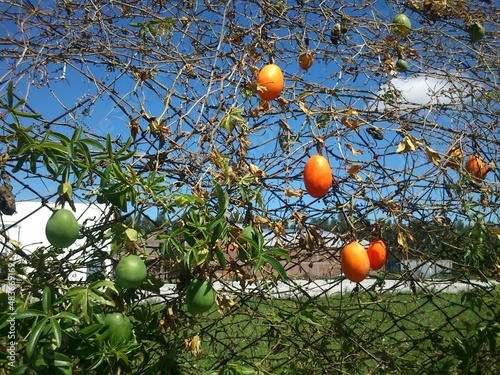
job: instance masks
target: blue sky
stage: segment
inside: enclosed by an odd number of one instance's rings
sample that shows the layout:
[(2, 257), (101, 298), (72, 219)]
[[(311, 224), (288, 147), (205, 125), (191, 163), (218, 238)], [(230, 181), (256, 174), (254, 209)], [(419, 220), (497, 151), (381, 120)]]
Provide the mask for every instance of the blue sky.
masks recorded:
[[(397, 180), (408, 179), (415, 183), (407, 193), (416, 199), (430, 194), (424, 187), (447, 177), (428, 161), (422, 147), (416, 152), (399, 154), (394, 151), (402, 139), (401, 124), (425, 116), (428, 121), (459, 129), (468, 121), (466, 117), (458, 117), (459, 123), (452, 123), (450, 118), (456, 116), (451, 109), (448, 116), (437, 116), (429, 104), (429, 88), (449, 73), (444, 66), (436, 65), (430, 77), (422, 74), (433, 57), (409, 58), (409, 72), (395, 76), (375, 74), (380, 67), (367, 65), (366, 54), (371, 53), (364, 41), (388, 38), (390, 34), (389, 25), (394, 15), (402, 9), (394, 3), (380, 2), (370, 17), (385, 24), (365, 25), (351, 22), (343, 43), (333, 46), (329, 40), (333, 21), (340, 22), (340, 11), (334, 7), (328, 9), (328, 17), (318, 16), (303, 10), (288, 14), (303, 32), (294, 36), (295, 43), (286, 42), (290, 29), (268, 28), (268, 40), (276, 44), (276, 49), (283, 52), (273, 57), (285, 74), (285, 88), (282, 96), (289, 102), (284, 112), (276, 102), (271, 103), (271, 111), (258, 118), (247, 118), (252, 132), (247, 138), (252, 142), (248, 152), (251, 161), (259, 161), (269, 177), (279, 173), (279, 178), (266, 180), (271, 186), (271, 193), (266, 193), (271, 206), (279, 207), (284, 203), (301, 206), (311, 201), (306, 195), (303, 200), (283, 197), (284, 184), (291, 189), (303, 188), (300, 173), (306, 158), (317, 151), (314, 135), (326, 138), (324, 153), (329, 157), (335, 178), (341, 185), (339, 195), (332, 194), (328, 206), (359, 190), (363, 184), (371, 185), (374, 177), (380, 189), (371, 189), (372, 198), (378, 200), (391, 195), (398, 187)], [(133, 50), (117, 57), (127, 58), (131, 65), (137, 65), (138, 57), (148, 62), (138, 68), (144, 70), (152, 69), (156, 72), (154, 79), (142, 84), (128, 71), (114, 70), (105, 65), (83, 65), (76, 57), (67, 64), (48, 63), (16, 82), (17, 92), (27, 98), (28, 104), (48, 122), (84, 100), (91, 99), (87, 104), (62, 119), (66, 124), (82, 126), (90, 133), (126, 138), (129, 134), (129, 116), (137, 117), (142, 105), (149, 114), (157, 117), (164, 111), (163, 101), (173, 87), (171, 102), (164, 117), (170, 129), (192, 132), (194, 126), (205, 126), (209, 117), (202, 111), (225, 100), (225, 111), (231, 108), (255, 108), (258, 104), (257, 96), (245, 100), (241, 94), (250, 76), (249, 65), (260, 67), (269, 59), (265, 52), (259, 61), (249, 62), (244, 59), (243, 48), (238, 42), (221, 45), (217, 54), (218, 30), (207, 28), (206, 34), (195, 36), (212, 49), (204, 57), (208, 62), (199, 66), (193, 63), (194, 77), (183, 83), (175, 77), (186, 65), (181, 61), (162, 61), (152, 52), (146, 56), (135, 56)], [(400, 123), (384, 121), (383, 113), (373, 116), (365, 111), (374, 107), (374, 95), (387, 87), (388, 82), (400, 91), (411, 105), (402, 105)], [(183, 35), (186, 30), (196, 31), (194, 21), (186, 9), (187, 23), (179, 22), (181, 14), (167, 12), (161, 16), (176, 19), (173, 35), (156, 36), (156, 47), (160, 53), (167, 46), (165, 38), (171, 38), (189, 58), (197, 46), (193, 39)], [(448, 138), (440, 142), (438, 133), (425, 133), (430, 126), (420, 133), (409, 132), (443, 155), (449, 146)], [(102, 81), (126, 100), (119, 102), (128, 113), (124, 113), (105, 91), (101, 98), (94, 98), (99, 89), (87, 78), (82, 78), (82, 73)], [(315, 63), (309, 71), (301, 71), (296, 64), (297, 55), (306, 47), (305, 37), (309, 38), (309, 48), (315, 55)], [(195, 133), (191, 138), (181, 138), (182, 146), (191, 151), (208, 150)], [(278, 122), (283, 121), (290, 129), (293, 142), (287, 150), (280, 148), (278, 137), (287, 135)], [(226, 28), (225, 33), (245, 32), (250, 23), (238, 8), (237, 29)], [(313, 112), (319, 108), (329, 108), (332, 116), (325, 127), (318, 127), (318, 116)], [(462, 38), (465, 32), (449, 24), (442, 24), (436, 32)], [(425, 27), (416, 13), (408, 12), (416, 33), (422, 33)], [(384, 140), (373, 140), (365, 130), (374, 126), (384, 131)], [(244, 13), (250, 17), (260, 14), (257, 5), (248, 2)], [(211, 146), (229, 152), (224, 136), (219, 136)], [(348, 17), (366, 16), (366, 9), (361, 7), (348, 9)], [(352, 121), (362, 121), (357, 129), (349, 129), (341, 122), (346, 118)], [(312, 114), (304, 113), (296, 99), (307, 91), (311, 93), (301, 102)], [(220, 90), (218, 72), (232, 72)], [(350, 167), (362, 166), (358, 174), (361, 183), (348, 174)], [(413, 45), (411, 37), (400, 42), (420, 50), (423, 46)], [(346, 60), (350, 51), (357, 51), (358, 59)], [(54, 191), (54, 187), (44, 183), (39, 189)], [(454, 171), (446, 170), (453, 182), (458, 176)], [(184, 120), (181, 124), (175, 109), (181, 109)], [(326, 204), (321, 200), (311, 204), (320, 209)], [(254, 40), (243, 35), (241, 43), (248, 44)], [(423, 112), (415, 109), (414, 104), (425, 105)], [(202, 98), (209, 87), (215, 94)], [(28, 197), (30, 192), (20, 191), (19, 197)], [(440, 99), (432, 105), (450, 104)], [(411, 176), (407, 175), (406, 165), (412, 168)], [(233, 68), (239, 63), (242, 74)], [(260, 25), (266, 17), (254, 20)], [(378, 118), (375, 122), (366, 123), (369, 118)], [(208, 13), (195, 14), (200, 19)], [(234, 59), (224, 54), (234, 52)], [(20, 65), (17, 72), (29, 67)], [(420, 185), (416, 173), (423, 177)], [(140, 123), (143, 129), (147, 126), (142, 119)], [(217, 68), (210, 71), (204, 70), (211, 66)], [(262, 53), (261, 47), (257, 45), (257, 52)], [(141, 23), (149, 19), (136, 19)], [(122, 25), (134, 31), (132, 26)], [(358, 116), (351, 109), (358, 110)]]

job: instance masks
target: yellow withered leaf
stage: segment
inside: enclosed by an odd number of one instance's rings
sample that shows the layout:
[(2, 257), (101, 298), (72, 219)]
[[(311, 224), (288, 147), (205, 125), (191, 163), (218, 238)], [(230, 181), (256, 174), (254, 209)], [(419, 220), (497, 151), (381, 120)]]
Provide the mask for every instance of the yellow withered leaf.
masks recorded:
[(351, 129), (355, 129), (359, 127), (362, 123), (362, 121), (360, 120), (355, 120), (350, 118), (346, 116), (341, 117), (341, 121), (342, 125)]
[(298, 189), (294, 190), (287, 188), (285, 188), (285, 195), (288, 197), (300, 197), (304, 194), (303, 193), (302, 189)]
[(353, 156), (360, 155), (358, 154), (363, 154), (363, 150), (356, 150), (351, 144), (347, 143), (346, 142), (346, 147), (352, 152)]
[(396, 150), (397, 153), (405, 153), (410, 151), (414, 151), (418, 148), (416, 147), (422, 143), (422, 142), (418, 140), (413, 136), (409, 134), (407, 134), (399, 144)]
[(463, 153), (460, 147), (458, 146), (452, 146), (447, 152), (445, 158), (445, 167), (448, 167), (457, 171), (461, 168), (461, 166), (463, 163)]
[(361, 166), (356, 164), (357, 165), (352, 165), (347, 171), (347, 172), (350, 176), (354, 178), (358, 181), (362, 181), (361, 177), (357, 173), (361, 170)]
[(266, 225), (270, 223), (270, 219), (263, 216), (257, 215), (253, 218), (254, 225), (255, 224), (266, 224)]
[(202, 358), (201, 342), (200, 338), (197, 334), (191, 339), (185, 339), (185, 347), (187, 351), (198, 358)]
[(434, 150), (430, 147), (426, 145), (425, 149), (427, 156), (429, 160), (430, 161), (437, 166), (439, 166), (441, 159), (441, 158), (438, 152)]

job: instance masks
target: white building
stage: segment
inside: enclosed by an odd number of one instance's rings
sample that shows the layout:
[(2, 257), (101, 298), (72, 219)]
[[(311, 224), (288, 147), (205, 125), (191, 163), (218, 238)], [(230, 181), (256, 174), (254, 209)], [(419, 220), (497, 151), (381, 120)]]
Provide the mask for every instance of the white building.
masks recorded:
[[(49, 243), (45, 235), (45, 225), (52, 213), (53, 203), (45, 205), (39, 202), (32, 202), (22, 201), (16, 203), (16, 212), (13, 216), (0, 215), (0, 257), (6, 257), (14, 250), (16, 245), (20, 248), (22, 252), (28, 256), (41, 247), (48, 247)], [(75, 203), (76, 209), (75, 216), (80, 225), (84, 224), (91, 225), (103, 214), (103, 208), (97, 205), (91, 205), (80, 203)], [(69, 276), (69, 281), (75, 282), (80, 281), (85, 281), (89, 275), (99, 269), (87, 266), (72, 270)], [(75, 243), (63, 252), (60, 257), (62, 259), (73, 249), (77, 248), (83, 244), (84, 239), (78, 239)], [(14, 255), (11, 259), (15, 261), (21, 258), (19, 255)], [(109, 267), (110, 262), (104, 265)], [(71, 257), (66, 261), (71, 262)]]
[(420, 277), (426, 279), (434, 277), (438, 275), (449, 274), (452, 270), (453, 266), (453, 262), (450, 260), (437, 260), (433, 261), (429, 260), (425, 261), (419, 260), (404, 260), (400, 262), (400, 272), (404, 272), (405, 269), (413, 270), (414, 273)]

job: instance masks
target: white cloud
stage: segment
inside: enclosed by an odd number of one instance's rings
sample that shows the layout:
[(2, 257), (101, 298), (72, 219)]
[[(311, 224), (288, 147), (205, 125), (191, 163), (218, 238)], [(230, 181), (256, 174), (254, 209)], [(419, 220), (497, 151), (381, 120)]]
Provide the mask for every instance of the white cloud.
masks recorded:
[(478, 89), (464, 76), (450, 74), (444, 77), (440, 77), (432, 75), (425, 75), (421, 74), (406, 78), (393, 78), (389, 84), (384, 86), (378, 91), (379, 99), (374, 100), (370, 104), (374, 105), (379, 109), (383, 109), (387, 106), (403, 108), (416, 107), (424, 105), (447, 105), (464, 101), (469, 99), (471, 94)]

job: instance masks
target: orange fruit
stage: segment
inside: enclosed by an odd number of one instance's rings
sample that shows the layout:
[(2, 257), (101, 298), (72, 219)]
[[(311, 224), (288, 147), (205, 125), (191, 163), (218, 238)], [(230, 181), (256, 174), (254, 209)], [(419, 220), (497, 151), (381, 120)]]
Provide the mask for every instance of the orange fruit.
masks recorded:
[(486, 163), (481, 156), (477, 155), (472, 155), (467, 159), (465, 169), (474, 177), (480, 180), (484, 180), (488, 171), (488, 167)]
[(318, 154), (311, 157), (306, 163), (304, 169), (304, 183), (307, 191), (313, 198), (319, 198), (325, 195), (331, 187), (333, 179), (330, 166), (326, 158)]
[(378, 270), (384, 266), (386, 259), (387, 255), (386, 246), (383, 240), (377, 239), (370, 243), (367, 253), (370, 263), (370, 267), (374, 270)]
[(341, 253), (341, 269), (347, 278), (353, 282), (360, 282), (365, 279), (368, 274), (370, 267), (370, 261), (367, 252), (363, 246), (358, 242), (358, 241), (354, 240), (348, 244), (344, 247)]
[(302, 70), (308, 70), (312, 65), (314, 61), (314, 57), (312, 53), (310, 52), (305, 52), (301, 54), (300, 54), (298, 58), (298, 62), (299, 66)]
[(257, 80), (258, 85), (265, 89), (258, 89), (257, 92), (260, 98), (268, 101), (276, 99), (280, 94), (283, 89), (284, 85), (284, 79), (283, 74), (281, 70), (277, 65), (273, 64), (268, 64), (261, 69), (258, 75)]

